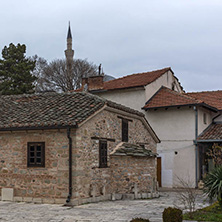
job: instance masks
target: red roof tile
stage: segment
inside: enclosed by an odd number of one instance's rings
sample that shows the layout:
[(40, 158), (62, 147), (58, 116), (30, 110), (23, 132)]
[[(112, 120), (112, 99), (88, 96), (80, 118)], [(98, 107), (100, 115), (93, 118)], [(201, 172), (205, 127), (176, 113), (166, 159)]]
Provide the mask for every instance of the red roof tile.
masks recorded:
[(202, 132), (204, 133), (201, 133), (197, 139), (197, 141), (204, 140), (222, 140), (222, 123), (212, 123), (207, 129)]
[(149, 72), (139, 73), (126, 76), (116, 79), (110, 81), (104, 82), (104, 89), (109, 90), (119, 89), (136, 87), (143, 86), (147, 85), (151, 83), (168, 71), (172, 69), (169, 67), (167, 68), (166, 68)]
[(174, 106), (189, 105), (195, 104), (199, 104), (203, 103), (202, 101), (186, 95), (182, 93), (177, 92), (163, 86), (162, 86), (146, 104), (143, 108), (146, 109), (157, 108)]
[(222, 90), (217, 90), (219, 91), (213, 91), (197, 92), (187, 93), (185, 94), (194, 98), (202, 100), (207, 104), (218, 109), (218, 110), (222, 110)]

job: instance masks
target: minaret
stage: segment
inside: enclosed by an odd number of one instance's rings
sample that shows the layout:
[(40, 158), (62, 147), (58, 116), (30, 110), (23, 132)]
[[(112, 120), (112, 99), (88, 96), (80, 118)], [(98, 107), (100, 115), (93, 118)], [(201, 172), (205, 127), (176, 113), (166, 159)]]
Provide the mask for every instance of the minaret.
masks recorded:
[(67, 37), (67, 50), (66, 48), (65, 53), (67, 65), (68, 70), (70, 67), (71, 69), (72, 62), (73, 64), (74, 50), (72, 48), (72, 37), (70, 25), (70, 21), (69, 24), (69, 25)]

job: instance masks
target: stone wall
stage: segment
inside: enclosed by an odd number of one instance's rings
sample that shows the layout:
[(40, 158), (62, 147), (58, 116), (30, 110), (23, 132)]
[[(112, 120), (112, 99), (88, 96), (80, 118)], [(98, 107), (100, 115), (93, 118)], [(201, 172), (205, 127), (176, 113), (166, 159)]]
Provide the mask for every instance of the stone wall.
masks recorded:
[(111, 156), (110, 161), (110, 167), (112, 178), (111, 176), (112, 186), (113, 190), (111, 191), (114, 193), (135, 193), (135, 191), (142, 194), (142, 193), (155, 192), (156, 190), (156, 183), (155, 179), (156, 177), (155, 158), (142, 157), (122, 156)]
[[(156, 178), (155, 158), (117, 157), (110, 157), (110, 154), (121, 141), (121, 130), (122, 120), (119, 116), (132, 120), (128, 122), (129, 126), (129, 143), (140, 143), (144, 144), (146, 148), (156, 152), (156, 143), (141, 120), (137, 119), (131, 115), (127, 116), (115, 113), (107, 110), (103, 110), (76, 129), (71, 132), (73, 150), (73, 155), (72, 160), (73, 164), (72, 169), (73, 192), (72, 201), (77, 201), (76, 204), (84, 203), (84, 198), (88, 203), (90, 198), (94, 201), (104, 200), (113, 198), (111, 194), (124, 193), (131, 193), (135, 182), (138, 186), (138, 190), (146, 193), (152, 191), (153, 182)], [(69, 151), (68, 140), (66, 130), (39, 130), (33, 131), (24, 131), (0, 132), (0, 194), (2, 188), (14, 188), (14, 200), (41, 203), (65, 203), (69, 191), (68, 188), (69, 179), (68, 175), (69, 171)], [(45, 142), (45, 167), (27, 167), (27, 142)], [(108, 139), (107, 145), (108, 151), (108, 168), (99, 168), (99, 138), (103, 138)]]
[[(60, 202), (65, 203), (65, 200), (68, 194), (68, 141), (65, 130), (61, 131), (56, 130), (44, 131), (19, 131), (0, 133), (0, 192), (3, 187), (10, 188), (14, 188), (14, 192), (15, 200), (22, 201), (47, 202)], [(45, 142), (45, 167), (27, 167), (27, 142)]]
[[(129, 143), (143, 143), (146, 148), (156, 152), (156, 143), (141, 120), (131, 117), (122, 115), (105, 110), (104, 110), (85, 123), (76, 131), (75, 156), (73, 160), (76, 162), (76, 171), (73, 176), (73, 199), (95, 197), (107, 194), (115, 193), (119, 188), (121, 192), (129, 193), (131, 188), (131, 183), (137, 182), (141, 185), (144, 181), (144, 186), (141, 186), (141, 190), (148, 192), (152, 189), (152, 185), (156, 178), (156, 163), (155, 158), (148, 158), (143, 159), (134, 157), (135, 158), (130, 158), (114, 157), (110, 158), (110, 154), (121, 141), (121, 129), (122, 121), (119, 116), (132, 120), (132, 122), (128, 122), (129, 126)], [(99, 168), (99, 139), (93, 139), (96, 138), (104, 138), (113, 139), (116, 141), (107, 141), (108, 151), (108, 168)], [(130, 176), (131, 182), (127, 181), (125, 175), (121, 174), (128, 171), (134, 174), (131, 178)], [(116, 178), (118, 173), (124, 183), (117, 183)], [(119, 167), (122, 169), (114, 174), (111, 173)], [(139, 175), (139, 171), (143, 173), (143, 175)]]

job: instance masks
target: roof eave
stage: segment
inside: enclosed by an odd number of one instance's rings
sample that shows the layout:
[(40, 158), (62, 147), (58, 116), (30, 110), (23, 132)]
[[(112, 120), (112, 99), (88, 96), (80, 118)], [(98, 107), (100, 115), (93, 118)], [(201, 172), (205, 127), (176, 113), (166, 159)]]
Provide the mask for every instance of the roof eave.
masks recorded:
[(153, 109), (157, 109), (164, 108), (162, 109), (167, 108), (171, 108), (180, 107), (191, 106), (195, 106), (199, 104), (193, 103), (195, 104), (190, 104), (178, 105), (174, 105), (164, 106), (150, 107), (143, 107), (142, 109), (146, 110), (145, 111)]
[(202, 105), (204, 107), (209, 109), (214, 112), (218, 112), (219, 110), (216, 108), (209, 105), (205, 103), (202, 103), (198, 105)]
[(94, 90), (92, 90), (88, 91), (93, 94), (94, 93), (99, 93), (111, 91), (121, 90), (125, 90), (134, 89), (135, 91), (135, 89), (139, 90), (143, 89), (141, 90), (145, 90), (145, 88), (143, 88), (147, 85), (141, 85), (139, 86), (126, 87), (122, 88), (106, 89)]
[(191, 103), (191, 104), (175, 105), (165, 106), (149, 107), (146, 108), (146, 107), (141, 108), (145, 110), (145, 111), (153, 109), (168, 108), (182, 107), (189, 106), (202, 106), (209, 109), (214, 112), (215, 112), (219, 111), (214, 107), (208, 105), (204, 103)]
[(74, 125), (66, 125), (50, 126), (33, 126), (23, 127), (25, 126), (21, 127), (10, 127), (0, 128), (0, 132), (7, 131), (15, 131), (30, 130), (41, 130), (56, 129), (61, 129), (74, 128), (78, 128), (78, 125), (76, 124)]

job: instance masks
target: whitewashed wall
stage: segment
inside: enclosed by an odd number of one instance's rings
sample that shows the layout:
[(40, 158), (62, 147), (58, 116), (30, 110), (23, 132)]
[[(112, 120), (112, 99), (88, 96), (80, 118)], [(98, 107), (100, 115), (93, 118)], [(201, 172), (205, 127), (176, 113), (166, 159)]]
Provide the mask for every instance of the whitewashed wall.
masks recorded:
[(158, 90), (159, 90), (161, 86), (164, 86), (168, 88), (172, 89), (172, 85), (174, 81), (176, 85), (174, 89), (175, 91), (182, 92), (182, 89), (180, 87), (178, 82), (171, 71), (168, 71), (163, 75), (150, 84), (146, 86), (145, 85), (146, 91), (146, 101), (150, 99), (157, 91)]
[(190, 179), (193, 184), (195, 180), (195, 148), (193, 141), (195, 138), (195, 114), (193, 107), (189, 108), (180, 108), (182, 109), (172, 108), (165, 110), (152, 111), (146, 112), (141, 109), (145, 104), (156, 92), (161, 86), (172, 88), (172, 84), (174, 81), (176, 85), (175, 90), (181, 92), (183, 92), (178, 82), (171, 71), (169, 71), (150, 84), (144, 87), (122, 90), (118, 90), (99, 93), (97, 94), (100, 96), (135, 109), (143, 112), (151, 126), (154, 130), (161, 141), (161, 143), (157, 145), (157, 151), (162, 158), (162, 187), (172, 187), (178, 185), (176, 177), (180, 177), (186, 180)]
[(193, 141), (195, 138), (195, 113), (193, 108), (183, 107), (184, 108), (176, 109), (178, 108), (159, 109), (155, 111), (148, 111), (146, 116), (147, 116), (149, 122), (159, 137), (161, 142), (157, 147), (157, 151), (161, 157), (162, 161), (162, 187), (174, 187), (178, 186), (178, 177), (183, 179), (186, 181), (190, 181), (191, 185), (195, 186), (195, 147)]

